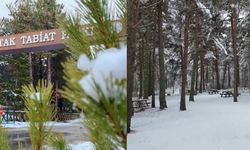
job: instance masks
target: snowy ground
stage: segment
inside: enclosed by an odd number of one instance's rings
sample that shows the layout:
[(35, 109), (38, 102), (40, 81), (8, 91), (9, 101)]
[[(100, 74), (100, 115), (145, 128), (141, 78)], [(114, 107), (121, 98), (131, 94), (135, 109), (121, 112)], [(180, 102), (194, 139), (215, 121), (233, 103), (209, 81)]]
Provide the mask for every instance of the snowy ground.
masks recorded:
[(76, 144), (69, 144), (70, 148), (73, 150), (95, 150), (95, 148), (93, 144), (94, 143), (88, 142), (82, 142), (84, 143)]
[[(5, 128), (27, 128), (29, 127), (29, 123), (27, 122), (21, 122), (15, 121), (17, 122), (2, 123), (1, 126)], [(71, 126), (72, 124), (73, 123), (68, 123), (54, 122), (49, 122), (45, 124), (48, 126), (52, 126), (50, 125), (59, 126)]]
[[(78, 128), (78, 127), (82, 127), (81, 129), (84, 130), (83, 128), (82, 125), (82, 119), (74, 119), (76, 120), (71, 120), (66, 123), (58, 122), (47, 122), (46, 125), (49, 126), (53, 125), (55, 131), (63, 129), (65, 133), (66, 131), (70, 133), (72, 129), (79, 131)], [(15, 122), (3, 123), (2, 122), (1, 126), (7, 129), (12, 130), (17, 130), (17, 131), (24, 130), (24, 134), (29, 126), (29, 123), (27, 122), (17, 122), (17, 121), (14, 123)], [(71, 149), (74, 150), (94, 150), (94, 146), (91, 142), (87, 141), (78, 142), (76, 140), (74, 143), (68, 144)], [(50, 150), (52, 149), (47, 147), (46, 150)], [(68, 134), (67, 134), (68, 136), (70, 135)], [(60, 132), (62, 132), (61, 130)], [(79, 134), (81, 134), (80, 132)], [(75, 136), (77, 136), (76, 134)]]
[(187, 102), (187, 111), (183, 112), (179, 112), (179, 96), (177, 95), (167, 97), (168, 109), (159, 112), (159, 108), (152, 109), (148, 109), (142, 112), (136, 113), (132, 120), (132, 133), (128, 134), (128, 150), (137, 150), (141, 149), (146, 150), (249, 150), (250, 144), (250, 93), (240, 93), (239, 102), (235, 103), (232, 97), (228, 98), (221, 98), (219, 94), (215, 95), (202, 94), (195, 97), (196, 102)]

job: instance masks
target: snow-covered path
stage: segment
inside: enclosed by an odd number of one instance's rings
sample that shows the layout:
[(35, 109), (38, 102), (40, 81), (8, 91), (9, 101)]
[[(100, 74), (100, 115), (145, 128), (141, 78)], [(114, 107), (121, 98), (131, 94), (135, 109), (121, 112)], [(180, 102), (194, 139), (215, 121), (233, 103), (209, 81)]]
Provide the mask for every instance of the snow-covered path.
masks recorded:
[(137, 113), (135, 115), (132, 119), (132, 129), (135, 132), (128, 134), (128, 149), (131, 150), (249, 150), (250, 146), (250, 93), (242, 93), (238, 103), (234, 103), (232, 98), (221, 98), (220, 95), (210, 95), (204, 94), (196, 96), (195, 102), (187, 102), (187, 111), (183, 112), (179, 112), (179, 96), (173, 96), (167, 97), (168, 108), (160, 112), (158, 108), (154, 109), (149, 109), (143, 112)]

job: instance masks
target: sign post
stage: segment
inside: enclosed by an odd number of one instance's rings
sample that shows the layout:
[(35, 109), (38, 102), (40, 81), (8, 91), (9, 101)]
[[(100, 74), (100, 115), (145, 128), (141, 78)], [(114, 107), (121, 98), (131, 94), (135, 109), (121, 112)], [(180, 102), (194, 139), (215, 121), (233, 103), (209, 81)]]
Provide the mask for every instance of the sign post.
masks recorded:
[[(65, 43), (64, 45), (64, 40), (68, 38), (64, 31), (60, 29), (53, 29), (49, 30), (45, 30), (33, 32), (19, 34), (3, 36), (0, 36), (0, 54), (11, 54), (15, 53), (32, 52), (40, 51), (55, 50), (67, 48), (66, 47)], [(116, 20), (118, 21), (113, 21), (115, 27), (118, 33), (119, 37), (124, 37), (126, 36), (126, 32), (124, 23), (120, 20)], [(91, 36), (92, 29), (90, 25), (84, 25), (83, 28), (84, 31)]]

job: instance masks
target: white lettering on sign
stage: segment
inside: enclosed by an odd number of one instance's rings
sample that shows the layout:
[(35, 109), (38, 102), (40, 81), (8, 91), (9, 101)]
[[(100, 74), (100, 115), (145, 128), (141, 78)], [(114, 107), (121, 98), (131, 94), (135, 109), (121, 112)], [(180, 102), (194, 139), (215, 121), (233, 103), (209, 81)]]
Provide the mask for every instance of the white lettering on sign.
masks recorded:
[(7, 39), (0, 39), (0, 47), (14, 46), (16, 45), (15, 38), (11, 38)]
[(64, 39), (68, 39), (70, 37), (63, 31), (62, 30), (62, 35), (61, 39), (64, 40)]
[(34, 35), (33, 36), (33, 43), (38, 43), (39, 41), (39, 36), (40, 35), (36, 34)]
[(54, 41), (55, 39), (54, 40), (56, 33), (57, 32), (50, 32), (49, 35), (51, 37), (51, 41)]
[(40, 34), (28, 35), (29, 36), (24, 35), (26, 36), (22, 36), (19, 38), (23, 41), (22, 42), (23, 45), (35, 43), (44, 42), (54, 41), (55, 40), (56, 32), (52, 32), (46, 33), (40, 32)]

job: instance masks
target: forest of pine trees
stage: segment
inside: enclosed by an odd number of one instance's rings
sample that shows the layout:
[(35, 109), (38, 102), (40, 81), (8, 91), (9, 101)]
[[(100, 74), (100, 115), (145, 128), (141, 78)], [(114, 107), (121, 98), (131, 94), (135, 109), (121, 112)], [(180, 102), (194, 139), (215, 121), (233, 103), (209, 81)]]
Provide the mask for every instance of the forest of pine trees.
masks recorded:
[[(163, 0), (129, 0), (128, 3), (128, 97), (128, 110), (129, 114), (128, 123), (128, 129), (130, 125), (130, 120), (133, 115), (132, 97), (148, 99), (150, 97), (152, 101), (150, 106), (155, 107), (155, 101), (159, 101), (159, 110), (167, 108), (168, 95), (178, 92), (180, 93), (180, 111), (186, 111), (186, 100), (195, 101), (195, 94), (202, 93), (210, 89), (226, 89), (233, 88), (233, 101), (237, 103), (238, 88), (241, 87), (250, 89), (250, 51), (249, 47), (250, 41), (249, 23), (250, 17), (249, 7), (250, 1), (246, 0), (225, 0), (221, 1), (215, 0), (183, 0), (179, 1)], [(154, 98), (156, 94), (159, 95), (159, 99)], [(186, 95), (189, 95), (188, 100)]]

